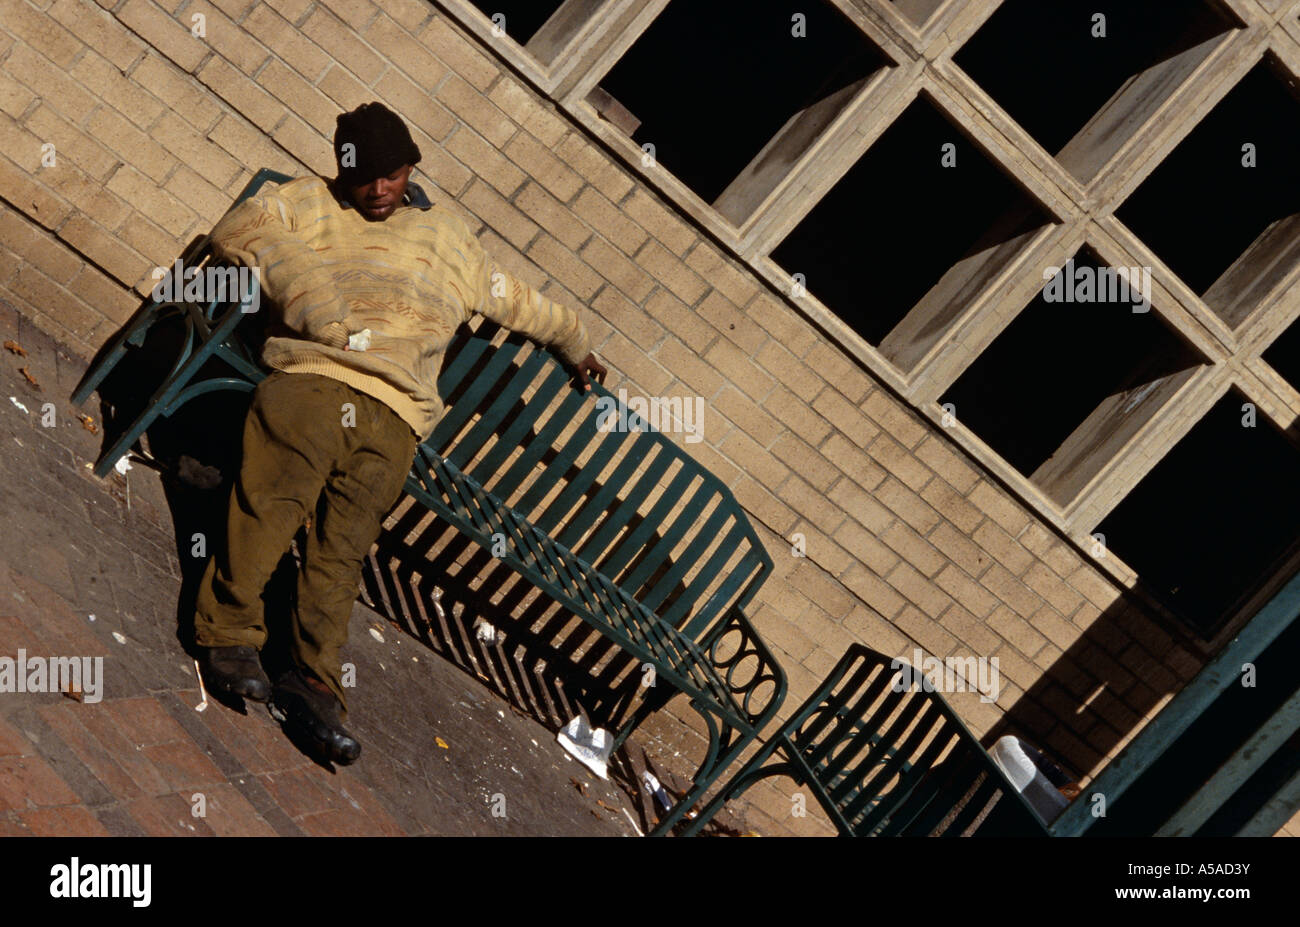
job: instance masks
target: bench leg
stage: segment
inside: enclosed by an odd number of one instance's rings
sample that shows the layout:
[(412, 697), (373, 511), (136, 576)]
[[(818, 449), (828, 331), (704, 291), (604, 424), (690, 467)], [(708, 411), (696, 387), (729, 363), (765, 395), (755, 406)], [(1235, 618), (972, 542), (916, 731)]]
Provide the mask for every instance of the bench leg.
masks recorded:
[(169, 374), (145, 405), (144, 409), (109, 448), (97, 460), (93, 472), (98, 477), (104, 477), (122, 455), (130, 449), (160, 414), (170, 414), (178, 405), (177, 400), (183, 395), (187, 399), (195, 393), (185, 390), (190, 380), (241, 320), (243, 314), (236, 304), (205, 337), (198, 334), (195, 321), (188, 313), (183, 316), (186, 327), (184, 345)]
[(716, 779), (730, 767), (755, 737), (757, 733), (741, 733), (698, 703), (692, 701), (691, 706), (703, 719), (709, 731), (709, 744), (705, 757), (696, 773), (690, 790), (661, 820), (649, 836), (665, 836), (671, 833), (672, 829), (703, 796)]
[(695, 818), (683, 832), (682, 836), (696, 836), (728, 801), (741, 795), (759, 780), (776, 776), (787, 776), (802, 784), (802, 778), (792, 763), (784, 760), (769, 766), (764, 766), (783, 744), (783, 738), (773, 738), (736, 774), (731, 778), (707, 805), (702, 808)]

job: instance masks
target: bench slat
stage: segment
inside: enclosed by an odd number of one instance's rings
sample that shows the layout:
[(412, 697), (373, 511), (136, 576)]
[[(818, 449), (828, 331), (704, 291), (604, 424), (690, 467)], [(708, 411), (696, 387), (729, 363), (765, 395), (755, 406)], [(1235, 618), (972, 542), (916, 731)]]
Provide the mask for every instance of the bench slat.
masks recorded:
[[(567, 520), (558, 540), (572, 549), (578, 550), (581, 539), (600, 517), (608, 511), (617, 498), (619, 491), (632, 477), (636, 469), (654, 448), (653, 441), (634, 440), (626, 443), (626, 451), (616, 467), (584, 505)], [(593, 482), (619, 449), (618, 442), (606, 441), (581, 475), (562, 491), (539, 519), (541, 524), (555, 525), (589, 491)], [(600, 559), (587, 551), (591, 544), (581, 545), (584, 558), (593, 561)]]
[[(502, 433), (492, 447), (468, 472), (469, 476), (502, 499), (509, 498), (510, 492), (494, 479), (512, 453), (525, 444), (525, 439), (537, 422), (523, 415), (516, 417)], [(567, 383), (567, 375), (557, 367), (550, 372), (538, 389), (539, 394), (551, 396)]]
[[(660, 607), (689, 570), (698, 563), (709, 546), (717, 541), (723, 525), (731, 515), (719, 504), (699, 529), (695, 537), (672, 562), (672, 566), (650, 586), (638, 594), (639, 600), (669, 624), (676, 626), (677, 621), (666, 612), (660, 612)], [(647, 554), (643, 563), (624, 579), (629, 589), (641, 590), (668, 557), (689, 526), (687, 518), (679, 518), (677, 524), (682, 527), (665, 534)], [(705, 590), (705, 583), (697, 583), (693, 600)], [(718, 551), (724, 550), (729, 540), (724, 536)], [(679, 617), (685, 610), (675, 603), (674, 610)], [(701, 570), (701, 576), (711, 575)]]
[[(499, 381), (511, 368), (515, 352), (504, 348), (495, 352), (482, 366), (452, 409), (451, 416), (458, 426), (462, 426), (470, 414), (477, 411), (493, 390), (498, 388)], [(464, 468), (479, 448), (462, 436), (445, 455), (459, 468)]]
[[(719, 520), (725, 523), (733, 515), (720, 505), (701, 531), (701, 536), (693, 541), (672, 566), (644, 595), (644, 602), (669, 623), (677, 627), (709, 586), (698, 578), (720, 576), (723, 568), (743, 539), (743, 529), (734, 524), (724, 535)], [(696, 581), (682, 589), (667, 609), (661, 610), (662, 604), (682, 580), (691, 566), (698, 564), (709, 543), (721, 537), (714, 551), (700, 567)], [(703, 608), (696, 613), (697, 623), (710, 621), (717, 611), (707, 614)], [(744, 577), (734, 572), (730, 577), (738, 584)], [(735, 565), (737, 571), (743, 565), (743, 561)], [(725, 598), (715, 600), (725, 603)]]
[(488, 340), (480, 338), (469, 338), (463, 340), (454, 356), (448, 361), (439, 380), (439, 391), (447, 408), (425, 444), (435, 451), (444, 447), (474, 411), (474, 407), (469, 403), (461, 402), (455, 393), (459, 386), (465, 382), (469, 372), (480, 369), (484, 361), (484, 356), (492, 346)]
[[(538, 508), (555, 486), (569, 471), (577, 466), (577, 459), (598, 432), (594, 417), (578, 419), (578, 425), (563, 444), (555, 448), (543, 474), (532, 483), (514, 507), (526, 514)], [(531, 521), (546, 534), (551, 534), (554, 526), (534, 517), (529, 517)], [(583, 470), (579, 469), (578, 478), (582, 478)], [(559, 422), (561, 428), (568, 422)]]
[[(540, 462), (544, 454), (551, 449), (561, 432), (575, 417), (583, 402), (583, 397), (575, 392), (564, 399), (547, 422), (526, 445), (521, 454), (504, 474), (496, 478), (488, 488), (502, 499), (509, 499)], [(520, 510), (527, 512), (521, 503)]]
[[(710, 624), (722, 611), (723, 607), (743, 609), (748, 603), (765, 573), (771, 569), (771, 561), (767, 559), (765, 552), (757, 552), (751, 549), (728, 575), (724, 581), (690, 620), (682, 630), (689, 636), (694, 637)], [(737, 525), (733, 532), (738, 532), (744, 537), (748, 537), (743, 526)], [(748, 592), (742, 594), (740, 590), (748, 586)]]
[[(860, 818), (855, 825), (863, 832), (870, 832), (885, 823), (882, 835), (923, 827), (926, 811), (935, 807), (937, 798), (942, 794), (942, 788), (937, 787), (951, 774), (948, 770), (926, 781), (924, 771), (934, 768), (938, 759), (959, 735), (949, 727), (944, 727), (909, 770), (910, 776), (906, 787), (889, 802), (881, 802), (871, 792), (866, 792), (853, 803), (853, 812), (844, 815), (850, 821)], [(938, 814), (933, 814), (931, 819), (936, 825), (947, 812), (948, 808), (938, 808)], [(869, 801), (872, 808), (864, 807)]]
[(591, 535), (582, 545), (582, 556), (606, 573), (611, 572), (604, 566), (606, 553), (615, 540), (635, 515), (642, 502), (660, 485), (663, 476), (674, 461), (671, 455), (660, 452), (649, 464), (639, 479), (622, 495), (616, 494), (608, 507), (604, 511), (605, 518)]
[[(457, 442), (448, 456), (462, 472), (473, 473), (475, 468), (470, 468), (470, 460), (486, 444), (508, 413), (519, 404), (519, 393), (536, 377), (546, 360), (543, 354), (536, 353), (525, 359), (481, 416)], [(523, 414), (517, 416), (517, 424), (529, 425), (529, 416)], [(473, 479), (482, 486), (487, 484), (481, 475), (474, 475)]]
[[(934, 743), (943, 744), (949, 739), (942, 736), (944, 720), (938, 710), (927, 705), (922, 712), (912, 733), (895, 749), (890, 750), (879, 771), (872, 779), (871, 783), (854, 788), (849, 780), (832, 790), (833, 800), (843, 808), (845, 816), (851, 819), (859, 816), (865, 807), (877, 800), (871, 794), (876, 784), (886, 785), (897, 775), (901, 779), (890, 792), (891, 802), (908, 796), (917, 783), (907, 781), (907, 775), (914, 765), (907, 761), (923, 743), (928, 736), (934, 736)], [(931, 758), (936, 759), (943, 752), (941, 748)], [(927, 764), (921, 763), (920, 768), (927, 768)]]
[[(600, 560), (600, 569), (608, 575), (618, 576), (636, 556), (643, 552), (651, 537), (663, 527), (664, 520), (686, 491), (696, 475), (683, 466), (678, 471), (638, 525), (619, 538), (615, 546)], [(630, 593), (635, 594), (640, 585), (628, 583), (625, 579), (620, 579), (620, 585), (626, 585)], [(636, 512), (640, 505), (639, 501), (631, 511)], [(684, 532), (684, 525), (678, 536)]]
[(868, 788), (889, 782), (884, 768), (901, 765), (901, 760), (895, 763), (885, 760), (885, 766), (856, 783), (850, 778), (846, 779), (844, 773), (850, 762), (859, 762), (866, 765), (878, 765), (882, 758), (898, 758), (904, 756), (899, 740), (914, 720), (919, 722), (930, 712), (924, 700), (914, 698), (907, 701), (902, 710), (883, 732), (877, 733), (869, 731), (865, 726), (846, 741), (841, 741), (843, 747), (821, 765), (824, 781), (839, 783), (828, 788), (829, 796), (838, 804), (842, 804), (855, 789)]

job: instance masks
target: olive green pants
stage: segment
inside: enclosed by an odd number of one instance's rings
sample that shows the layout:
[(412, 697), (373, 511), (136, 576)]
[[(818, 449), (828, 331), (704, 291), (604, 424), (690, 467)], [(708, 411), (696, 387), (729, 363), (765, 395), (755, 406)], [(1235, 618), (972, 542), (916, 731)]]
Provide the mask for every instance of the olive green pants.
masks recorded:
[(345, 706), (340, 657), (365, 558), (381, 530), (383, 520), (400, 496), (418, 441), (410, 426), (384, 403), (337, 380), (320, 374), (274, 372), (255, 387), (244, 427), (242, 464), (229, 501), (226, 549), (216, 551), (206, 569), (197, 594), (195, 623), (197, 643), (204, 646), (250, 645), (260, 650), (267, 638), (262, 591), (299, 528), (311, 517), (292, 617), (292, 655), (296, 662), (326, 684)]

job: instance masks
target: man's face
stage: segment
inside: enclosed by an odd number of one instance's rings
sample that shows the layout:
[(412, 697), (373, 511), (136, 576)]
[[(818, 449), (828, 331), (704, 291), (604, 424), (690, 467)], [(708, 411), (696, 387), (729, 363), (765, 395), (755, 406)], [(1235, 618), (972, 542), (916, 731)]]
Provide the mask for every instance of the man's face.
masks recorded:
[(380, 177), (358, 186), (347, 187), (346, 191), (349, 199), (363, 216), (370, 221), (382, 221), (392, 214), (401, 203), (405, 194), (412, 166), (408, 164), (403, 166), (386, 176)]

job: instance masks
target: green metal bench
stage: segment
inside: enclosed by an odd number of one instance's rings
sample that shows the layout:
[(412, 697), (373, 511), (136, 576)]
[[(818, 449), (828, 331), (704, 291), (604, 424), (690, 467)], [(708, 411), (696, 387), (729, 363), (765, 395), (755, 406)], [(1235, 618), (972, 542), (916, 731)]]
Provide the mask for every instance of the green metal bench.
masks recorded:
[[(707, 750), (685, 797), (662, 817), (654, 833), (666, 835), (745, 749), (780, 708), (786, 692), (785, 675), (743, 613), (773, 564), (730, 490), (663, 434), (654, 431), (597, 383), (587, 395), (571, 387), (566, 369), (547, 352), (503, 331), (491, 338), (483, 326), (458, 338), (438, 381), (449, 410), (430, 438), (418, 447), (405, 487), (410, 496), (480, 545), (647, 668), (654, 668), (639, 704), (613, 737), (616, 749), (640, 722), (677, 692), (686, 693), (708, 732)], [(80, 405), (125, 354), (128, 344), (141, 345), (152, 324), (179, 312), (189, 332), (181, 356), (140, 415), (128, 424), (97, 461), (95, 472), (103, 476), (160, 415), (170, 415), (193, 396), (216, 389), (252, 390), (266, 375), (237, 329), (253, 296), (246, 293), (236, 300), (202, 306), (146, 303), (83, 378), (72, 398)], [(237, 375), (191, 382), (196, 371), (213, 356), (229, 364)], [(264, 170), (255, 175), (236, 202), (253, 194), (264, 182), (290, 179)], [(207, 238), (196, 241), (182, 259), (195, 264), (212, 256)], [(605, 427), (610, 420), (634, 426), (622, 431)]]
[(809, 789), (842, 836), (1047, 836), (1045, 825), (940, 695), (900, 679), (900, 663), (859, 644), (852, 645), (820, 686), (766, 744), (724, 785), (690, 825), (686, 833), (697, 834), (725, 803), (765, 777), (784, 776)]

